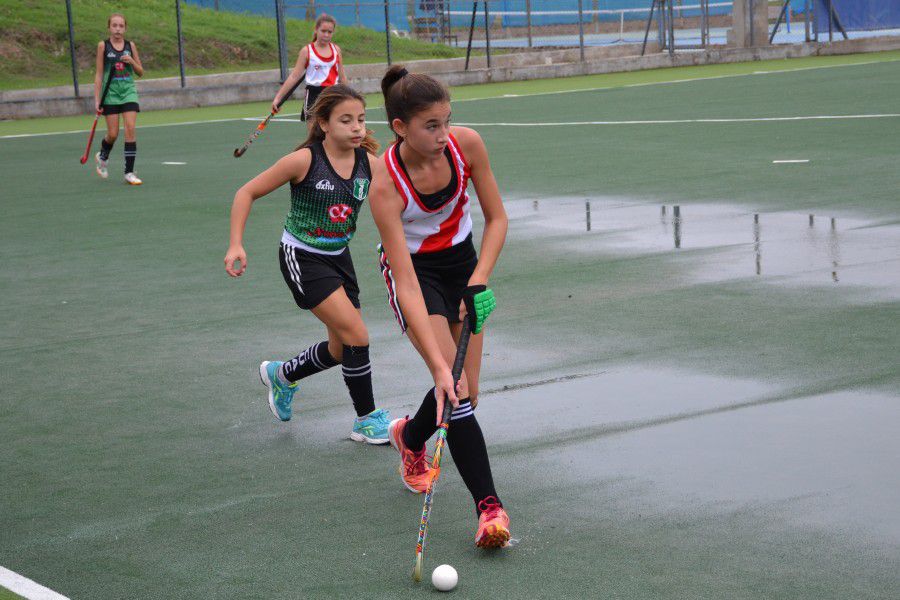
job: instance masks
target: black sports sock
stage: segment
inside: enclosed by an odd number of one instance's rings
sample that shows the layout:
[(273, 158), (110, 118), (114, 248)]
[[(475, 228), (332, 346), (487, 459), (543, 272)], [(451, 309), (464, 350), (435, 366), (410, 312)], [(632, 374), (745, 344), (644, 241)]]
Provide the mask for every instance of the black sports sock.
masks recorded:
[(126, 141), (124, 145), (125, 167), (125, 173), (134, 172), (134, 166), (136, 158), (136, 142), (128, 142)]
[(417, 452), (423, 448), (427, 440), (434, 434), (438, 427), (435, 423), (437, 418), (435, 392), (433, 387), (426, 395), (415, 416), (408, 421), (403, 431), (403, 442), (409, 449)]
[(361, 417), (374, 411), (375, 407), (372, 384), (371, 365), (369, 357), (369, 346), (355, 346), (343, 345), (342, 373), (358, 416)]
[(109, 160), (109, 156), (115, 142), (108, 142), (105, 137), (101, 141), (100, 158), (105, 161)]
[(333, 358), (328, 350), (328, 341), (323, 341), (309, 347), (297, 356), (286, 362), (280, 367), (282, 376), (288, 381), (294, 382), (332, 367), (340, 363)]
[(455, 409), (451, 417), (451, 421), (448, 431), (447, 441), (451, 454), (459, 472), (471, 494), (476, 505), (476, 511), (479, 502), (490, 496), (495, 497), (499, 501), (494, 485), (486, 445), (482, 431), (476, 419), (468, 398), (460, 400), (459, 408)]

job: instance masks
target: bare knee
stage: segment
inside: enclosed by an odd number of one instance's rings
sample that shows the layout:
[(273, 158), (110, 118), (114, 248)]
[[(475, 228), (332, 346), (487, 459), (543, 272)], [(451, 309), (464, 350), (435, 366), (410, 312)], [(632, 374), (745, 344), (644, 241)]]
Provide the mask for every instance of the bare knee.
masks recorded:
[(105, 137), (108, 143), (112, 144), (113, 143), (117, 140), (118, 135), (118, 131), (108, 130)]

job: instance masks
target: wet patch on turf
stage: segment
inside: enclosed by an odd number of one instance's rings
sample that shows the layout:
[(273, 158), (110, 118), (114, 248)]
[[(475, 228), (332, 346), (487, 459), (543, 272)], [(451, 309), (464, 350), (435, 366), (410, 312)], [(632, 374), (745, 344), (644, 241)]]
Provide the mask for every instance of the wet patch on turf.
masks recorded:
[(771, 284), (793, 286), (836, 285), (842, 288), (865, 287), (868, 301), (900, 299), (900, 226), (894, 223), (878, 223), (844, 215), (814, 214), (794, 212), (757, 212), (738, 206), (701, 204), (675, 205), (611, 197), (551, 198), (506, 201), (513, 235), (544, 238), (549, 247), (578, 257), (586, 253), (614, 256), (661, 255), (676, 261), (681, 273), (691, 283), (709, 283), (748, 278)]

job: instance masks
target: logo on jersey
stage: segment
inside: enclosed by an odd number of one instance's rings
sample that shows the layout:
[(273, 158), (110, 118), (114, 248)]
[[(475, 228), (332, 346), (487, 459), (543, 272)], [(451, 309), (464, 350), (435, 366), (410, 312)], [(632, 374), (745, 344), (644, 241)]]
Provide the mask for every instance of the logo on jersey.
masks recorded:
[(353, 212), (353, 208), (345, 204), (337, 204), (330, 207), (329, 206), (328, 213), (330, 220), (334, 223), (342, 223), (346, 222)]
[(322, 179), (316, 184), (315, 189), (325, 191), (335, 191), (335, 186), (331, 182), (326, 179)]
[(368, 195), (370, 180), (362, 178), (356, 178), (353, 183), (353, 190), (352, 194), (354, 198), (360, 201), (365, 201)]

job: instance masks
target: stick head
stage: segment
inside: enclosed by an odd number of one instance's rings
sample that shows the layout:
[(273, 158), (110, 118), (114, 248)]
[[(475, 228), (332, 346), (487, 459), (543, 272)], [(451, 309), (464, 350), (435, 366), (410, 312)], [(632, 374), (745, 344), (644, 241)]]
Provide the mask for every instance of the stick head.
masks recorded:
[(416, 583), (421, 582), (422, 578), (423, 560), (423, 554), (419, 553), (416, 557), (416, 561), (413, 574), (413, 579)]
[(246, 147), (242, 148), (236, 148), (233, 153), (234, 158), (238, 158), (242, 156), (246, 150)]
[(82, 165), (86, 164), (87, 160), (87, 155), (80, 157), (80, 162)]

